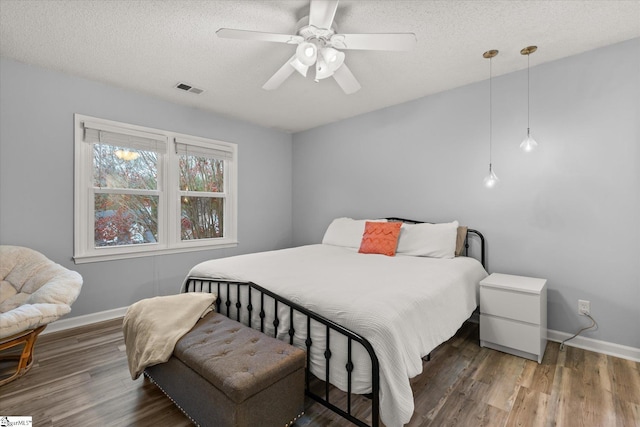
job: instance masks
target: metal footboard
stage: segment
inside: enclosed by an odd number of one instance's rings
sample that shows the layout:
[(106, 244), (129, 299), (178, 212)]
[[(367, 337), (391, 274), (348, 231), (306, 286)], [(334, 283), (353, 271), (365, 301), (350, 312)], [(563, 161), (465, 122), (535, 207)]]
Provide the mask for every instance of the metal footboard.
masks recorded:
[[(184, 287), (184, 292), (214, 292), (217, 296), (215, 303), (217, 312), (264, 333), (268, 333), (266, 325), (272, 325), (274, 337), (288, 341), (294, 346), (294, 336), (297, 329), (306, 330), (304, 342), (306, 349), (305, 391), (306, 395), (358, 426), (367, 427), (379, 427), (379, 363), (373, 347), (368, 340), (348, 329), (300, 305), (270, 291), (254, 283), (248, 282), (220, 281), (206, 278), (189, 277)], [(366, 349), (371, 361), (371, 394), (366, 396), (371, 398), (371, 425), (354, 415), (352, 404), (352, 374), (354, 367), (352, 356), (354, 342)], [(331, 332), (344, 336), (347, 341), (347, 362), (344, 368), (347, 379), (346, 406), (339, 407), (330, 400), (331, 350)], [(325, 328), (324, 349), (325, 366), (324, 393), (318, 394), (311, 390), (310, 383), (311, 350), (313, 345), (311, 330), (312, 321), (321, 324)], [(288, 315), (288, 321), (281, 322), (279, 310), (283, 306)], [(267, 304), (273, 304), (273, 319), (267, 313)], [(301, 314), (304, 325), (294, 325), (294, 318), (300, 319)]]

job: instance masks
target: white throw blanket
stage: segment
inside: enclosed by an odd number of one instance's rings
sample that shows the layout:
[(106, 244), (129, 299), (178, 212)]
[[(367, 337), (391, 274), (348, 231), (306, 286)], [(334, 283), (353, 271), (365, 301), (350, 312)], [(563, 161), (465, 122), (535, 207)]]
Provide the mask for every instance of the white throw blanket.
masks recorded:
[(168, 361), (178, 340), (190, 330), (202, 316), (213, 310), (212, 305), (217, 295), (208, 293), (187, 293), (182, 294), (150, 298), (136, 302), (129, 307), (124, 318), (123, 329), (129, 368), (133, 380), (137, 379), (146, 367)]

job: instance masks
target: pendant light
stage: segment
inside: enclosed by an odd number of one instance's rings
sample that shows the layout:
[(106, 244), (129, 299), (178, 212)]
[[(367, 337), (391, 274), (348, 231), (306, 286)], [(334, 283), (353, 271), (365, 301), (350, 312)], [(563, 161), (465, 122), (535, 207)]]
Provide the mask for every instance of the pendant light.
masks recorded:
[(536, 148), (538, 144), (532, 136), (530, 130), (530, 84), (529, 73), (530, 67), (529, 60), (530, 54), (534, 53), (537, 49), (537, 46), (529, 46), (522, 49), (520, 53), (527, 56), (527, 134), (525, 138), (520, 145), (521, 149), (526, 152), (531, 152)]
[(492, 61), (491, 63), (492, 58), (496, 56), (500, 52), (497, 50), (489, 50), (483, 54), (483, 58), (489, 59), (490, 66), (489, 81), (489, 123), (489, 171), (488, 175), (484, 178), (483, 182), (486, 188), (493, 188), (499, 181), (499, 180), (492, 168)]

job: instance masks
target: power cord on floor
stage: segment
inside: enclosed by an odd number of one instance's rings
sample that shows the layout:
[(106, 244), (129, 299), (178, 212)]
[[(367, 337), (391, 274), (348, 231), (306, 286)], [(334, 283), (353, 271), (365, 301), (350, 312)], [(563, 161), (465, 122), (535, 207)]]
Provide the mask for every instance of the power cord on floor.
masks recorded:
[(570, 340), (576, 337), (585, 331), (593, 328), (597, 329), (598, 327), (597, 323), (593, 317), (588, 314), (583, 314), (588, 317), (592, 320), (593, 323), (589, 326), (581, 329), (571, 337), (566, 339), (561, 342), (560, 347), (560, 351), (564, 351), (565, 343)]

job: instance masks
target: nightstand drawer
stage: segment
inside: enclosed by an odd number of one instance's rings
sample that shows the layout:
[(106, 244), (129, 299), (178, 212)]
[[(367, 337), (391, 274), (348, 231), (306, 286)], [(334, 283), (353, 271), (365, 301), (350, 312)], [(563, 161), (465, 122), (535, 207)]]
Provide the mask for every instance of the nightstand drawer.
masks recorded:
[(511, 320), (480, 314), (480, 340), (494, 343), (503, 346), (534, 354), (540, 354), (541, 332), (539, 326), (532, 325)]
[(485, 286), (481, 286), (480, 291), (480, 312), (483, 314), (488, 314), (508, 318), (539, 325), (541, 322), (540, 297), (538, 294), (526, 293), (494, 288)]

